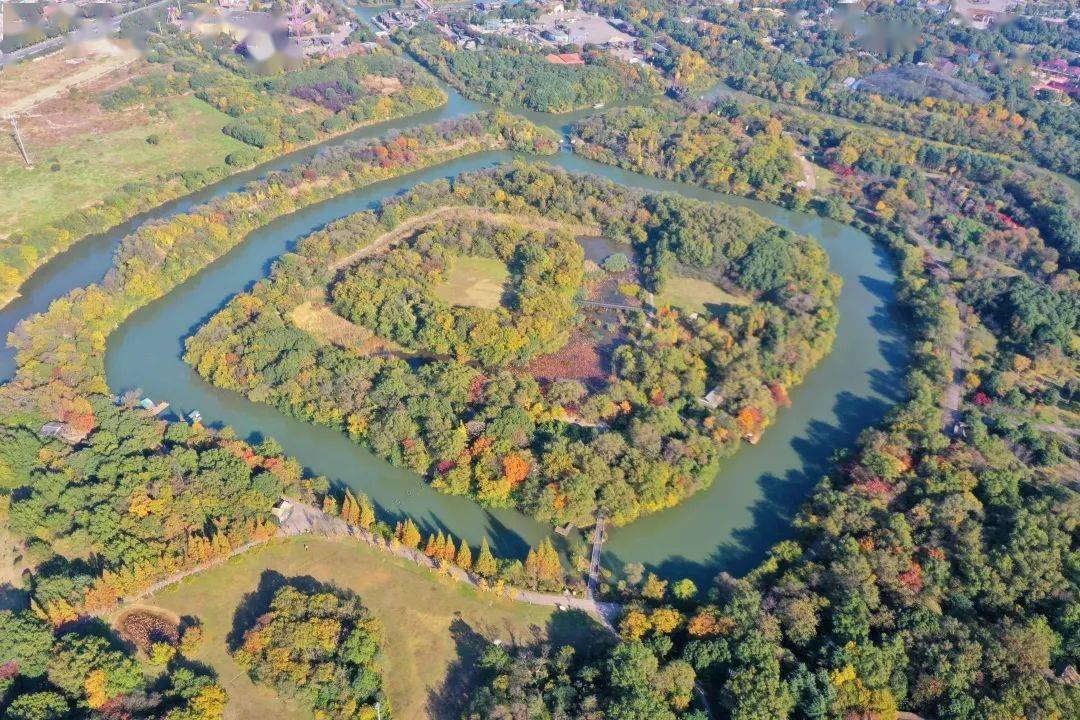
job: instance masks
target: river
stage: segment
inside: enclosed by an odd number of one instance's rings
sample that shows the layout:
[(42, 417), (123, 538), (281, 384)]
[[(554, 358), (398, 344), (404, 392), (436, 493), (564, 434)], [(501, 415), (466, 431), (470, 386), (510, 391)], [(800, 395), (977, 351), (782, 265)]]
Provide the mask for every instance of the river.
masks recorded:
[[(894, 270), (884, 250), (859, 231), (819, 217), (644, 176), (593, 163), (565, 151), (543, 161), (575, 171), (590, 172), (643, 190), (675, 192), (705, 201), (745, 206), (796, 232), (815, 237), (829, 254), (832, 269), (844, 279), (835, 349), (791, 395), (793, 407), (782, 411), (757, 446), (747, 446), (723, 464), (712, 487), (674, 508), (610, 531), (603, 564), (618, 571), (625, 562), (639, 562), (667, 577), (690, 577), (702, 582), (722, 570), (739, 574), (756, 564), (768, 547), (789, 534), (791, 516), (826, 470), (835, 451), (850, 446), (860, 431), (878, 420), (901, 393), (906, 354), (901, 322), (894, 315)], [(274, 437), (312, 472), (369, 494), (383, 518), (409, 515), (427, 529), (440, 528), (475, 545), (486, 535), (498, 553), (518, 555), (552, 530), (514, 511), (487, 511), (471, 501), (435, 493), (415, 474), (389, 466), (336, 431), (290, 418), (274, 409), (209, 385), (181, 361), (184, 339), (232, 297), (265, 275), (272, 261), (304, 236), (334, 220), (367, 208), (416, 184), (513, 160), (515, 154), (494, 152), (456, 160), (332, 199), (275, 221), (165, 297), (137, 311), (110, 337), (106, 357), (107, 378), (114, 391), (137, 388), (156, 400), (167, 400), (179, 411), (201, 410), (207, 424), (232, 426), (242, 438)], [(235, 190), (249, 180), (349, 138), (367, 137), (486, 109), (447, 88), (451, 101), (440, 109), (401, 120), (364, 128), (228, 179), (145, 214), (109, 232), (82, 241), (41, 268), (23, 287), (21, 296), (0, 311), (0, 332), (8, 332), (20, 318), (45, 309), (51, 301), (74, 288), (99, 280), (110, 265), (116, 243), (137, 224), (183, 211), (207, 199)], [(535, 121), (560, 129), (576, 117), (524, 113)], [(10, 377), (14, 365), (10, 349), (0, 352), (0, 377)]]

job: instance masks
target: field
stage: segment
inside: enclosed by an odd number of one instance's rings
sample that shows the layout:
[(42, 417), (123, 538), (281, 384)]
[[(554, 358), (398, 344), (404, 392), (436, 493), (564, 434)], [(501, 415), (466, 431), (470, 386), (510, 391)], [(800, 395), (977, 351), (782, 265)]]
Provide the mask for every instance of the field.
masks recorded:
[[(28, 170), (18, 155), (13, 140), (5, 133), (0, 158), (0, 185), (6, 191), (0, 195), (0, 236), (56, 221), (71, 211), (91, 204), (129, 182), (152, 179), (161, 175), (222, 164), (225, 154), (245, 146), (220, 132), (229, 117), (192, 96), (168, 100), (166, 114), (133, 122), (117, 116), (115, 128), (39, 140), (32, 125), (49, 120), (47, 116), (25, 118), (21, 123), (34, 167)], [(147, 142), (149, 136), (157, 136), (158, 144)]]
[(401, 350), (397, 345), (380, 338), (366, 328), (355, 324), (335, 313), (330, 308), (323, 305), (316, 306), (311, 302), (305, 302), (294, 308), (288, 318), (300, 329), (308, 333), (320, 343), (336, 345), (345, 349), (364, 354), (371, 354), (381, 350), (394, 351)]
[(500, 305), (510, 274), (505, 264), (496, 259), (473, 256), (462, 256), (455, 258), (447, 274), (447, 279), (435, 286), (434, 291), (437, 296), (451, 304), (489, 309), (494, 309)]
[(745, 305), (749, 303), (749, 299), (730, 294), (714, 284), (707, 281), (681, 276), (674, 276), (669, 279), (665, 290), (657, 296), (656, 301), (659, 306), (676, 307), (686, 312), (695, 313), (704, 313), (708, 311), (708, 306), (728, 304), (737, 305)]
[(283, 578), (306, 576), (352, 589), (383, 623), (387, 639), (383, 670), (395, 717), (412, 719), (455, 717), (464, 693), (468, 691), (474, 660), (485, 640), (501, 639), (503, 643), (528, 642), (545, 635), (558, 642), (596, 642), (604, 638), (602, 629), (583, 616), (499, 599), (437, 575), (391, 555), (351, 541), (308, 536), (276, 541), (190, 578), (143, 601), (145, 605), (163, 608), (176, 614), (196, 616), (203, 622), (205, 637), (193, 659), (215, 668), (231, 699), (225, 716), (230, 720), (283, 720), (309, 717), (299, 706), (280, 700), (272, 690), (252, 683), (226, 652), (226, 643), (237, 607), (253, 592), (272, 593)]

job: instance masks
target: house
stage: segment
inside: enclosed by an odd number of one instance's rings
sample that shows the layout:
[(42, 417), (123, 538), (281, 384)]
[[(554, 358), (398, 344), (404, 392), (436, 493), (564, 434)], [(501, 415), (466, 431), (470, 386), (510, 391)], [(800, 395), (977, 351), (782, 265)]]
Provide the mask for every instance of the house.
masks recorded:
[(284, 22), (268, 13), (243, 11), (224, 11), (215, 8), (199, 16), (187, 24), (187, 29), (194, 34), (205, 36), (227, 35), (237, 43), (236, 51), (257, 61), (265, 61), (280, 50), (285, 50), (291, 47), (289, 41), (289, 29)]
[(723, 400), (723, 396), (718, 387), (713, 389), (703, 397), (698, 399), (700, 404), (710, 409), (716, 409)]

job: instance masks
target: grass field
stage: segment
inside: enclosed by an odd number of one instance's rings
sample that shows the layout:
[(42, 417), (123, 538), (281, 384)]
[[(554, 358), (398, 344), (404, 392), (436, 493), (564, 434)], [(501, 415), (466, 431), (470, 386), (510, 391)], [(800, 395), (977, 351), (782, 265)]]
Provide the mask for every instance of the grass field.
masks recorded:
[(452, 304), (490, 309), (500, 306), (510, 274), (505, 264), (496, 259), (473, 256), (460, 256), (455, 258), (447, 274), (447, 279), (434, 288), (435, 295)]
[[(0, 223), (0, 236), (53, 222), (71, 211), (91, 204), (129, 182), (152, 179), (160, 175), (221, 164), (226, 154), (245, 145), (219, 132), (229, 117), (194, 97), (179, 97), (170, 100), (168, 116), (127, 125), (110, 132), (80, 133), (43, 147), (28, 139), (28, 149), (34, 163), (33, 169), (26, 168), (14, 149), (14, 141), (5, 134), (0, 141), (10, 145), (0, 157)], [(156, 146), (146, 141), (152, 134), (161, 141)], [(23, 129), (34, 121), (22, 120)]]
[(331, 309), (323, 305), (315, 305), (311, 302), (304, 302), (293, 309), (289, 314), (289, 318), (297, 327), (306, 332), (322, 344), (332, 344), (362, 354), (371, 354), (381, 350), (400, 351), (398, 344), (380, 338), (365, 327), (355, 324), (337, 314)]
[(707, 281), (681, 276), (673, 276), (668, 280), (666, 289), (656, 297), (656, 301), (659, 306), (676, 307), (686, 312), (695, 313), (704, 313), (708, 311), (708, 306), (726, 304), (745, 305), (750, 302), (748, 298), (733, 295), (725, 291), (716, 285)]
[(604, 641), (604, 631), (583, 615), (516, 603), (479, 592), (385, 553), (349, 540), (306, 537), (275, 541), (188, 579), (140, 603), (200, 618), (206, 635), (194, 658), (216, 669), (230, 697), (226, 717), (232, 720), (283, 720), (309, 717), (299, 706), (279, 699), (272, 690), (252, 683), (227, 652), (226, 645), (237, 607), (258, 588), (269, 596), (284, 578), (308, 576), (322, 582), (332, 582), (356, 592), (384, 625), (387, 639), (383, 670), (396, 719), (456, 718), (462, 699), (467, 696), (477, 654), (487, 640), (501, 639), (503, 643), (525, 643), (546, 636), (556, 642), (591, 644)]

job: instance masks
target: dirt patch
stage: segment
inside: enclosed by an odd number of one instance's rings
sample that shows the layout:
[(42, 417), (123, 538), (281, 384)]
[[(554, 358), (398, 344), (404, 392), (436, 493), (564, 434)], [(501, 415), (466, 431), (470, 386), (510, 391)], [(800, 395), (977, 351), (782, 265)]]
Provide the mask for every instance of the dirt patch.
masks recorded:
[(49, 100), (68, 92), (70, 88), (88, 86), (106, 77), (141, 57), (140, 53), (134, 48), (115, 45), (106, 41), (83, 47), (81, 54), (71, 50), (66, 50), (18, 65), (6, 72), (5, 82), (0, 87), (0, 115), (19, 114), (26, 112)]
[(376, 75), (368, 75), (363, 78), (362, 83), (367, 91), (382, 95), (389, 95), (401, 91), (403, 86), (400, 80), (396, 78)]
[[(35, 101), (17, 103), (19, 109), (9, 110), (17, 104), (10, 102), (11, 96), (0, 96), (0, 117), (17, 111), (21, 133), (37, 164), (48, 159), (37, 157), (38, 151), (62, 145), (80, 137), (106, 134), (150, 123), (150, 119), (144, 108), (139, 107), (116, 111), (105, 111), (95, 99), (103, 93), (130, 82), (134, 78), (144, 75), (149, 69), (145, 63), (125, 63), (121, 65), (110, 65), (108, 71), (76, 83), (63, 83), (52, 91), (35, 93)], [(14, 141), (8, 142), (0, 142), (0, 160), (22, 161)], [(10, 134), (10, 128), (5, 120), (3, 131), (5, 136)]]
[(140, 652), (149, 653), (155, 643), (165, 643), (174, 646), (179, 643), (181, 632), (181, 619), (173, 613), (164, 609), (146, 606), (133, 606), (120, 613), (115, 620), (115, 627), (122, 638), (136, 647)]

